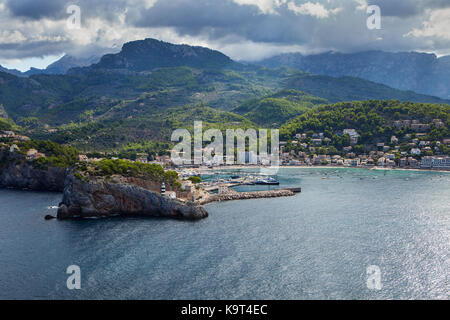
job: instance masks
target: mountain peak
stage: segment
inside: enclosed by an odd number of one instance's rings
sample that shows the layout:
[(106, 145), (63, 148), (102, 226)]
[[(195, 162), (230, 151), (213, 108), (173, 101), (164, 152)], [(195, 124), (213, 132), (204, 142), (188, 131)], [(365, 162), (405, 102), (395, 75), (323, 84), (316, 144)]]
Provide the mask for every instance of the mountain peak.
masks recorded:
[(231, 59), (225, 55), (217, 51), (208, 48), (183, 44), (179, 45), (170, 43), (150, 38), (146, 38), (148, 39), (129, 42), (124, 44), (120, 53), (105, 55), (94, 68), (115, 69), (126, 69), (134, 71), (146, 71), (158, 68), (183, 66), (207, 68), (221, 68), (229, 65), (233, 63)]
[(87, 58), (78, 58), (71, 55), (66, 54), (58, 60), (49, 65), (46, 69), (40, 69), (32, 68), (24, 74), (28, 76), (39, 74), (53, 74), (57, 75), (66, 74), (70, 69), (75, 68), (82, 67), (86, 67), (98, 62), (101, 58), (98, 56), (91, 56)]
[(22, 76), (22, 72), (18, 71), (20, 70), (13, 69), (9, 69), (4, 67), (0, 65), (0, 72), (2, 72), (10, 74), (17, 76)]

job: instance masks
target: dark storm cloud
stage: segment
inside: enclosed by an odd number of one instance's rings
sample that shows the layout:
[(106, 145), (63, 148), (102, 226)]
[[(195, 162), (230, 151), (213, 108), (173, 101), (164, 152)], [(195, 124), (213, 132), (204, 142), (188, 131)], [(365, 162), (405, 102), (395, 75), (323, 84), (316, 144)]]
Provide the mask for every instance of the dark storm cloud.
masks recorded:
[(38, 20), (42, 18), (60, 18), (64, 10), (65, 3), (61, 1), (49, 0), (7, 0), (6, 6), (14, 16)]
[(124, 0), (98, 0), (94, 1), (90, 0), (19, 0), (6, 0), (6, 7), (12, 16), (19, 17), (26, 19), (37, 20), (44, 18), (55, 19), (63, 19), (67, 17), (67, 8), (71, 5), (78, 5), (82, 10), (83, 16), (88, 17), (101, 17), (109, 21), (117, 19), (118, 14), (125, 11), (129, 4), (135, 2)]
[(179, 34), (193, 36), (202, 34), (213, 40), (224, 38), (231, 35), (239, 36), (251, 41), (258, 42), (293, 44), (301, 44), (307, 42), (308, 35), (314, 27), (315, 18), (308, 16), (297, 16), (284, 5), (277, 8), (278, 14), (261, 14), (260, 10), (255, 5), (240, 5), (231, 0), (197, 0), (193, 1), (181, 0), (173, 0), (169, 1), (158, 1), (150, 10), (130, 10), (127, 21), (140, 27), (174, 27)]
[(433, 9), (450, 7), (450, 0), (424, 0), (420, 1), (414, 0), (372, 0), (368, 1), (368, 5), (377, 5), (381, 8), (383, 16), (402, 17), (408, 17), (418, 15), (423, 13), (427, 9)]
[(387, 16), (406, 17), (415, 15), (420, 13), (421, 7), (417, 5), (417, 1), (405, 0), (394, 0), (396, 1), (388, 0), (373, 0), (367, 2), (371, 5), (376, 5), (380, 6), (383, 16)]
[(36, 42), (26, 42), (19, 44), (0, 44), (1, 58), (8, 59), (32, 57), (40, 57), (48, 55), (54, 52), (64, 52), (60, 49), (68, 49), (73, 45), (69, 42), (64, 42), (42, 41), (38, 41)]
[[(347, 52), (377, 49), (390, 51), (411, 50), (433, 51), (439, 49), (450, 50), (449, 39), (427, 35), (427, 42), (415, 35), (408, 35), (413, 30), (420, 30), (430, 16), (428, 11), (450, 7), (450, 0), (330, 0), (213, 0), (51, 0), (0, 0), (0, 57), (26, 57), (64, 52), (77, 52), (109, 48), (114, 44), (121, 46), (124, 42), (136, 39), (137, 34), (142, 38), (153, 35), (167, 41), (182, 42), (187, 38), (190, 44), (202, 43), (219, 49), (233, 47), (231, 53), (250, 52), (257, 47), (264, 55), (265, 45), (273, 53), (275, 46), (300, 47), (307, 51), (320, 51), (331, 50)], [(68, 15), (65, 10), (69, 4), (77, 4), (81, 9), (83, 26), (86, 36), (75, 36), (63, 28)], [(364, 4), (378, 4), (381, 8), (383, 25), (381, 30), (369, 30), (366, 26), (367, 16)], [(44, 19), (55, 23), (40, 23)], [(33, 27), (29, 23), (39, 23)], [(16, 30), (21, 34), (14, 34)]]

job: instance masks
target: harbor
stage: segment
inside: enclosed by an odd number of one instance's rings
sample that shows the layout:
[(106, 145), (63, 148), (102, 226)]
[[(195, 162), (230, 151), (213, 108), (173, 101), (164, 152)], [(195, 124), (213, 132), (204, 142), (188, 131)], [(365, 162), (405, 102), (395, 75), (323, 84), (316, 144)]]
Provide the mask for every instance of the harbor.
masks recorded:
[(244, 186), (268, 186), (269, 189), (280, 185), (280, 182), (274, 177), (262, 175), (238, 174), (227, 172), (215, 172), (211, 178), (207, 179), (201, 183), (202, 189), (206, 191), (208, 195), (200, 202), (203, 204), (220, 201), (244, 200), (249, 199), (271, 198), (280, 197), (290, 197), (302, 192), (300, 187), (290, 188), (277, 188), (265, 190), (238, 192), (233, 188)]

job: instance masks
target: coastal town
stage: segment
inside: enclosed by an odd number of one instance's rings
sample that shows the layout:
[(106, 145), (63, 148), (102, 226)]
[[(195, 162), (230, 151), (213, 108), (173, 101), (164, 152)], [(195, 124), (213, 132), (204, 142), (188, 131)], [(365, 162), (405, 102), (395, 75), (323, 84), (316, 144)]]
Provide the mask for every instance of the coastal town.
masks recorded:
[[(320, 166), (369, 167), (417, 169), (433, 169), (450, 170), (450, 157), (443, 152), (443, 147), (448, 148), (450, 144), (450, 139), (436, 140), (426, 140), (427, 133), (430, 129), (430, 124), (423, 124), (416, 120), (394, 121), (394, 125), (397, 129), (410, 128), (413, 132), (400, 136), (392, 135), (388, 141), (381, 141), (372, 145), (359, 145), (360, 134), (354, 129), (345, 129), (335, 134), (339, 136), (347, 136), (349, 141), (348, 146), (343, 146), (342, 150), (337, 150), (334, 146), (330, 146), (331, 139), (324, 136), (324, 133), (296, 134), (291, 141), (280, 141), (280, 154), (282, 165), (291, 166)], [(432, 124), (437, 127), (445, 126), (440, 119), (434, 119)]]
[[(379, 168), (425, 169), (450, 170), (450, 157), (442, 151), (450, 147), (450, 138), (440, 140), (431, 140), (425, 139), (431, 126), (438, 127), (445, 126), (440, 119), (434, 119), (432, 124), (422, 123), (416, 120), (400, 120), (393, 123), (398, 130), (406, 128), (412, 132), (399, 136), (392, 135), (388, 141), (381, 141), (373, 145), (359, 145), (361, 134), (356, 130), (351, 128), (336, 132), (336, 135), (344, 138), (348, 145), (344, 145), (340, 151), (331, 144), (331, 140), (322, 132), (297, 133), (289, 141), (280, 141), (279, 165), (288, 167), (303, 166), (327, 166), (346, 167)], [(134, 162), (158, 164), (166, 168), (174, 168), (181, 172), (186, 169), (195, 168), (208, 168), (227, 167), (231, 165), (218, 165), (216, 161), (204, 159), (202, 165), (192, 165), (175, 166), (169, 155), (171, 150), (167, 150), (167, 154), (152, 156), (146, 153), (137, 153), (134, 159), (126, 159)], [(0, 131), (0, 148), (8, 148), (10, 152), (20, 151), (19, 146), (21, 142), (30, 141), (29, 137), (10, 131)], [(244, 166), (271, 166), (270, 162), (251, 151), (247, 151), (240, 155), (245, 161)], [(93, 157), (83, 153), (78, 156), (80, 162), (96, 162), (106, 159), (116, 160), (120, 158), (114, 154), (100, 153), (101, 157)], [(46, 157), (35, 149), (24, 150), (27, 160), (31, 161)], [(207, 147), (202, 151), (207, 151)]]
[[(376, 143), (361, 143), (361, 137), (362, 133), (352, 128), (334, 131), (333, 135), (340, 138), (343, 142), (341, 146), (334, 146), (331, 138), (322, 132), (297, 133), (290, 139), (286, 141), (280, 141), (280, 147), (279, 162), (280, 166), (325, 166), (348, 167), (375, 168), (427, 169), (442, 170), (450, 170), (450, 158), (447, 151), (450, 146), (450, 138), (440, 139), (431, 139), (429, 133), (433, 128), (441, 128), (446, 125), (439, 119), (433, 119), (431, 123), (423, 123), (418, 120), (400, 120), (393, 122), (393, 127), (400, 132), (407, 132), (401, 135), (393, 135), (386, 137), (380, 137)], [(246, 160), (246, 165), (254, 164), (264, 166), (271, 165), (266, 159), (261, 157), (253, 151), (247, 151), (237, 156)], [(216, 167), (217, 161), (204, 160), (203, 166)]]

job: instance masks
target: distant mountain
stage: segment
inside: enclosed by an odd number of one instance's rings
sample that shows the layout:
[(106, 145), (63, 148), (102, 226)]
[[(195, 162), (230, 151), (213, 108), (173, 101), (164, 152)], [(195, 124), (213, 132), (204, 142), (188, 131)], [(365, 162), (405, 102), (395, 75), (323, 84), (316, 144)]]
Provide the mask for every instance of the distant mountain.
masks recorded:
[(103, 69), (125, 69), (133, 71), (149, 71), (158, 68), (162, 68), (184, 66), (207, 69), (210, 68), (219, 68), (228, 67), (235, 63), (229, 57), (217, 51), (202, 47), (185, 45), (177, 45), (153, 39), (144, 39), (146, 40), (135, 41), (124, 44), (120, 53), (116, 54), (110, 54), (103, 56), (99, 63), (93, 67)]
[(31, 68), (27, 71), (25, 73), (15, 69), (8, 69), (0, 66), (0, 72), (5, 72), (17, 76), (22, 77), (26, 77), (34, 75), (42, 74), (46, 74), (61, 75), (66, 74), (68, 70), (78, 67), (84, 67), (89, 66), (96, 63), (100, 61), (101, 56), (91, 56), (87, 58), (77, 58), (73, 56), (69, 55), (64, 55), (62, 58), (49, 65), (46, 69)]
[(414, 91), (419, 93), (441, 97), (446, 99), (450, 99), (450, 56), (438, 58), (433, 54), (410, 52), (391, 53), (380, 51), (369, 51), (347, 54), (330, 52), (314, 55), (303, 55), (299, 53), (282, 54), (256, 63), (270, 68), (285, 66), (320, 75), (327, 75), (336, 77), (343, 76), (352, 76), (384, 84), (397, 89)]
[(78, 67), (84, 67), (89, 66), (98, 62), (101, 57), (97, 56), (91, 56), (87, 58), (79, 58), (69, 55), (64, 55), (62, 58), (51, 64), (45, 69), (40, 69), (32, 68), (28, 71), (23, 74), (29, 76), (37, 74), (52, 74), (59, 75), (66, 74), (68, 70)]
[(412, 91), (405, 91), (392, 88), (388, 86), (359, 78), (345, 76), (341, 77), (336, 77), (321, 75), (314, 75), (300, 72), (286, 78), (284, 82), (284, 88), (298, 90), (306, 92), (314, 96), (326, 99), (330, 102), (354, 101), (361, 100), (369, 100), (373, 99), (380, 100), (385, 100), (394, 99), (402, 101), (437, 103), (443, 103), (448, 104), (450, 101), (435, 97), (426, 95), (418, 94)]
[[(65, 74), (37, 74), (26, 77), (19, 77), (0, 71), (0, 102), (10, 119), (25, 129), (32, 136), (79, 146), (83, 149), (102, 148), (115, 148), (142, 140), (156, 140), (166, 142), (171, 129), (191, 125), (194, 119), (222, 126), (238, 122), (246, 126), (256, 125), (278, 127), (284, 122), (305, 112), (317, 105), (329, 102), (375, 99), (396, 99), (401, 101), (445, 103), (449, 101), (408, 91), (403, 91), (362, 79), (351, 77), (335, 77), (305, 73), (293, 68), (269, 68), (239, 64), (220, 52), (205, 48), (171, 44), (152, 39), (126, 43), (119, 54), (107, 54), (98, 63), (86, 67), (72, 68)], [(55, 70), (58, 65), (69, 65), (74, 61), (67, 57), (49, 68)]]
[(9, 69), (4, 67), (0, 65), (0, 72), (3, 72), (15, 75), (16, 76), (23, 76), (22, 72), (18, 70), (14, 69)]

